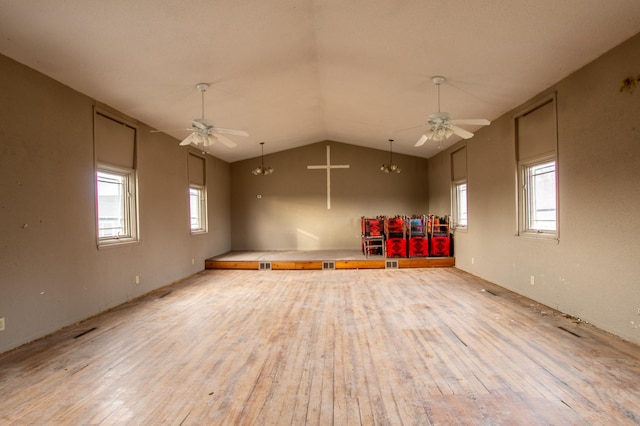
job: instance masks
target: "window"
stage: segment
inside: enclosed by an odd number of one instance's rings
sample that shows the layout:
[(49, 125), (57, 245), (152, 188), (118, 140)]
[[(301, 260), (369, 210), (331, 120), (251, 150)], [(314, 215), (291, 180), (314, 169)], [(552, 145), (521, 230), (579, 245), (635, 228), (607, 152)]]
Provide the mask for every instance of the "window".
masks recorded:
[(521, 169), (523, 186), (522, 189), (523, 211), (523, 215), (524, 233), (551, 234), (555, 235), (557, 229), (556, 186), (555, 160), (551, 161), (534, 162), (527, 164), (523, 164)]
[(204, 187), (200, 186), (201, 185), (190, 184), (189, 192), (190, 208), (190, 227), (192, 233), (202, 232), (206, 232), (206, 197)]
[(453, 206), (453, 212), (454, 224), (455, 228), (467, 228), (467, 185), (466, 181), (463, 182), (458, 182), (454, 183)]
[(190, 228), (192, 234), (203, 233), (207, 233), (207, 206), (205, 170), (206, 159), (193, 153), (188, 153), (188, 158), (189, 194), (190, 220)]
[(95, 171), (96, 201), (96, 230), (98, 247), (134, 242), (139, 241), (137, 203), (136, 146), (136, 128), (124, 122), (98, 110), (94, 110), (94, 138), (96, 161)]
[(97, 185), (98, 241), (103, 244), (123, 242), (135, 240), (137, 235), (135, 200), (135, 175), (133, 170), (125, 170), (116, 168), (112, 166), (98, 165), (97, 174)]
[(466, 230), (468, 225), (467, 194), (467, 162), (466, 145), (451, 153), (451, 169), (452, 195), (451, 193), (453, 226), (457, 230)]
[(558, 239), (558, 221), (557, 148), (557, 134), (555, 94), (547, 97), (533, 107), (515, 118), (517, 163), (518, 167), (518, 235)]

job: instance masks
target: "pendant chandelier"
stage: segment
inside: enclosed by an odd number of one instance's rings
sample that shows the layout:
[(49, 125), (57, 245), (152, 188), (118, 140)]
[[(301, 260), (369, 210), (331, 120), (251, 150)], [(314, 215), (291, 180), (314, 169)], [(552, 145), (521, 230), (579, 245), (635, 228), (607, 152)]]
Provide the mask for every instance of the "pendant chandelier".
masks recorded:
[(261, 161), (261, 165), (251, 172), (255, 175), (260, 175), (262, 176), (267, 175), (273, 173), (274, 169), (269, 166), (264, 167), (264, 143), (266, 142), (260, 142), (261, 148), (262, 148)]
[(390, 147), (390, 160), (388, 164), (383, 164), (380, 169), (382, 171), (386, 173), (400, 173), (401, 171), (400, 167), (393, 163), (392, 156), (392, 147), (393, 139), (389, 139)]

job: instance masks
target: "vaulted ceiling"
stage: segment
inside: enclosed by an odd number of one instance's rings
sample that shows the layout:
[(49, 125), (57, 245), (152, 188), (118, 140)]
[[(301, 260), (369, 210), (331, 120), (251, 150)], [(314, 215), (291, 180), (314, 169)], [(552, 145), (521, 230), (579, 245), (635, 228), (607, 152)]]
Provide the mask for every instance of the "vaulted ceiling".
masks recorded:
[[(455, 118), (497, 118), (640, 31), (640, 0), (549, 0), (173, 0), (1, 0), (0, 5), (0, 52), (132, 117), (159, 129), (184, 129), (201, 115), (200, 94), (194, 86), (202, 81), (211, 84), (205, 95), (205, 115), (218, 126), (246, 130), (250, 137), (231, 137), (238, 145), (232, 149), (216, 143), (211, 154), (230, 162), (258, 156), (262, 140), (267, 154), (327, 139), (384, 150), (388, 149), (388, 139), (395, 139), (394, 151), (427, 158), (438, 152), (437, 143), (413, 146), (426, 128), (427, 115), (437, 111), (437, 90), (430, 77), (441, 74), (448, 79), (441, 89), (441, 108)], [(166, 132), (180, 140), (189, 133), (181, 130)], [(447, 145), (459, 140), (452, 136)]]

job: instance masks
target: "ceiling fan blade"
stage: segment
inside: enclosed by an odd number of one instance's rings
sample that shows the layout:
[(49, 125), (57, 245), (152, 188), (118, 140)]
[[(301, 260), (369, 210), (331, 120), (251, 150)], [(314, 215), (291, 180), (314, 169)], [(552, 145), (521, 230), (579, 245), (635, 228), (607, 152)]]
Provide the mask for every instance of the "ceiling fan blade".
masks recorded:
[(184, 146), (189, 145), (193, 142), (195, 133), (192, 133), (184, 139), (179, 145)]
[(229, 134), (239, 136), (243, 136), (245, 137), (250, 135), (245, 131), (215, 127), (215, 131), (219, 133), (225, 134)]
[(452, 120), (452, 122), (458, 125), (489, 125), (490, 121), (486, 119), (455, 119), (457, 120)]
[(230, 148), (236, 147), (237, 145), (236, 143), (229, 139), (224, 136), (218, 134), (214, 136), (215, 138), (216, 139), (226, 146)]
[(416, 147), (419, 146), (423, 145), (428, 139), (427, 133), (426, 133), (421, 136), (421, 137), (417, 142), (415, 145)]
[(463, 138), (464, 139), (468, 139), (474, 136), (474, 134), (468, 131), (454, 125), (450, 125), (449, 128), (453, 133)]
[(154, 133), (159, 133), (157, 132), (164, 133), (174, 131), (191, 131), (194, 129), (192, 128), (182, 128), (178, 129), (158, 129), (152, 130), (149, 132)]

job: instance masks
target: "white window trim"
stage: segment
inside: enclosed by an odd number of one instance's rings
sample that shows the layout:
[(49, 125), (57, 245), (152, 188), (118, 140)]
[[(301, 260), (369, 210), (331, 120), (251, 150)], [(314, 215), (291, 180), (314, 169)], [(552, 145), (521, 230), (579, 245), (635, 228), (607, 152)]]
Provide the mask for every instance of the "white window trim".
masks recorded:
[[(98, 248), (109, 247), (139, 242), (138, 200), (137, 193), (137, 174), (135, 169), (130, 169), (116, 166), (104, 163), (96, 163), (95, 181), (96, 235)], [(119, 236), (99, 237), (99, 208), (97, 175), (99, 171), (126, 176), (125, 182), (128, 201), (125, 208), (127, 216), (129, 231), (128, 235), (124, 236)]]
[[(453, 221), (452, 228), (457, 232), (467, 232), (469, 219), (468, 206), (468, 183), (466, 178), (452, 181), (451, 201), (452, 199), (452, 217)], [(463, 184), (466, 185), (467, 200), (467, 224), (463, 225), (459, 224), (458, 219), (459, 208), (458, 197), (458, 187)]]
[[(206, 186), (192, 183), (189, 186), (189, 214), (190, 230), (191, 234), (204, 234), (208, 232), (208, 223), (207, 216), (208, 218), (207, 205), (207, 193)], [(200, 228), (191, 228), (191, 202), (190, 198), (191, 196), (190, 192), (192, 189), (196, 189), (200, 192), (201, 196), (199, 202), (200, 206)]]
[[(519, 236), (546, 240), (559, 241), (559, 204), (558, 165), (557, 156), (553, 153), (532, 158), (518, 162), (518, 196), (519, 200), (518, 231)], [(525, 186), (526, 178), (526, 172), (529, 167), (553, 161), (555, 164), (555, 200), (556, 230), (541, 230), (528, 228), (528, 219), (529, 211), (528, 192)]]

